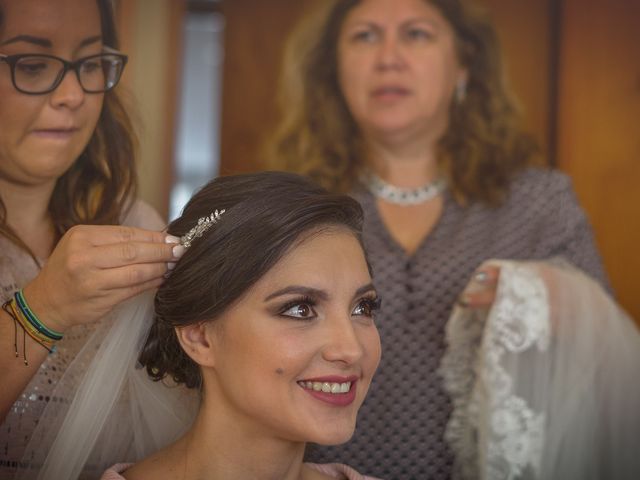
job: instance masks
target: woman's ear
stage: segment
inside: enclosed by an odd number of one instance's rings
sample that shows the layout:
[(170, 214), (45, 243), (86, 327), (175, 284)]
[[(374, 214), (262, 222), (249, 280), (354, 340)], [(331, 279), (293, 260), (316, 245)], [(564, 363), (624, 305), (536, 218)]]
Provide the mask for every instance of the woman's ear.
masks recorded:
[(210, 367), (215, 366), (214, 343), (210, 337), (212, 335), (213, 327), (209, 322), (201, 322), (196, 324), (175, 328), (176, 335), (181, 346), (185, 352), (193, 361), (201, 366), (206, 366)]

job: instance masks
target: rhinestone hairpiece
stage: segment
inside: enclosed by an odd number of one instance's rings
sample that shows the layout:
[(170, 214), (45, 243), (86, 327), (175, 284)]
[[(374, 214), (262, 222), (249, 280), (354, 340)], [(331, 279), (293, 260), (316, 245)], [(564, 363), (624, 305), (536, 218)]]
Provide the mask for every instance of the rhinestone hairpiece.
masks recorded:
[(226, 210), (216, 210), (208, 216), (202, 217), (198, 220), (197, 225), (180, 238), (180, 244), (186, 248), (190, 247), (193, 240), (200, 237), (208, 230), (219, 221), (220, 217)]

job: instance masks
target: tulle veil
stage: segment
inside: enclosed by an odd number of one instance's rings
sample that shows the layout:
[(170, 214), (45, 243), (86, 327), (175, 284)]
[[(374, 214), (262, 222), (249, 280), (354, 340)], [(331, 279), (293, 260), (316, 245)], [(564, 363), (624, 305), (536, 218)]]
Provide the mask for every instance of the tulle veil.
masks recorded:
[(115, 463), (140, 460), (175, 440), (189, 428), (198, 410), (199, 398), (196, 392), (179, 387), (151, 381), (144, 370), (137, 363), (138, 354), (145, 340), (153, 318), (153, 293), (147, 293), (134, 298), (114, 310), (95, 331), (71, 364), (56, 387), (53, 396), (74, 398), (70, 403), (49, 403), (28, 445), (16, 476), (20, 480), (51, 480), (98, 479), (104, 470)]
[[(496, 300), (490, 310), (480, 311), (456, 307), (447, 326), (448, 349), (440, 369), (454, 407), (445, 436), (456, 456), (455, 479), (593, 480), (598, 479), (638, 480), (640, 473), (640, 336), (637, 326), (597, 283), (579, 270), (560, 262), (530, 262), (492, 261), (501, 268)], [(189, 428), (198, 410), (199, 393), (151, 381), (136, 360), (153, 318), (153, 294), (138, 296), (119, 307), (96, 330), (56, 387), (56, 392), (77, 392), (70, 403), (49, 403), (28, 446), (16, 478), (48, 480), (98, 478), (104, 469), (117, 462), (138, 460), (174, 441)]]
[(441, 363), (441, 373), (453, 401), (454, 411), (449, 421), (446, 436), (456, 456), (455, 479), (606, 480), (640, 480), (640, 333), (632, 320), (596, 282), (582, 272), (562, 262), (518, 262), (494, 261), (501, 269), (496, 299), (490, 310), (480, 311), (456, 307), (447, 325), (448, 350)]

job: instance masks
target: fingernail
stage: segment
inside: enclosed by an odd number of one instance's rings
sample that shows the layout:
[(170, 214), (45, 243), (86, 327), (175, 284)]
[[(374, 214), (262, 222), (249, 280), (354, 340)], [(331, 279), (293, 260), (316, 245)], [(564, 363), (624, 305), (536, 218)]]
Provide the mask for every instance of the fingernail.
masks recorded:
[(473, 280), (478, 283), (485, 283), (488, 279), (488, 273), (484, 271), (477, 271), (473, 276)]
[(175, 268), (176, 264), (176, 262), (168, 262), (167, 265), (167, 269), (169, 270), (173, 270)]
[(180, 243), (180, 238), (177, 237), (172, 235), (167, 235), (165, 238), (165, 243), (176, 243), (176, 244)]
[(172, 251), (174, 258), (179, 259), (183, 255), (186, 250), (184, 246), (179, 244), (175, 246), (174, 246), (172, 250)]

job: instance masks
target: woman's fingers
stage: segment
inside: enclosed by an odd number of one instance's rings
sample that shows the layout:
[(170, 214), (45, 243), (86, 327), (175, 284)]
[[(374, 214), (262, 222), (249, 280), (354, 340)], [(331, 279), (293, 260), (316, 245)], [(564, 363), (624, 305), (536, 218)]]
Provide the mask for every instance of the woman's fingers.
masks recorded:
[(113, 225), (90, 226), (84, 225), (79, 225), (71, 228), (64, 236), (68, 241), (95, 246), (135, 242), (154, 243), (165, 243), (166, 233), (142, 229), (134, 227)]
[(95, 268), (104, 269), (116, 268), (129, 265), (156, 263), (165, 265), (168, 262), (174, 262), (179, 259), (184, 250), (184, 246), (173, 244), (163, 243), (135, 242), (126, 242), (100, 245), (91, 249), (91, 253), (94, 257), (93, 264)]
[(175, 243), (178, 239), (162, 233), (128, 227), (110, 226), (79, 226), (73, 228), (63, 236), (40, 273), (28, 286), (27, 299), (34, 306), (34, 311), (61, 331), (74, 325), (96, 321), (122, 301), (141, 292), (160, 285), (170, 263), (176, 262), (185, 248)]
[[(157, 264), (166, 272), (169, 263), (174, 263), (181, 257), (185, 250), (183, 246), (175, 243), (179, 239), (162, 233), (133, 229), (107, 226), (79, 228), (63, 237), (48, 262), (62, 278), (65, 274), (76, 283), (82, 285), (89, 279), (100, 278), (106, 270), (140, 264)], [(105, 239), (121, 240), (115, 243), (107, 243)], [(137, 241), (138, 237), (156, 241)], [(136, 281), (136, 270), (133, 270), (132, 277)], [(132, 280), (131, 284), (141, 283)], [(100, 283), (91, 282), (100, 286)]]
[(496, 289), (499, 278), (499, 267), (491, 265), (485, 265), (475, 272), (470, 283), (457, 300), (459, 305), (468, 308), (487, 308), (491, 306), (495, 299)]
[(158, 288), (163, 282), (163, 277), (157, 278), (157, 277), (148, 281), (135, 285), (130, 286), (126, 288), (122, 288), (112, 291), (113, 296), (112, 301), (115, 306), (139, 294), (149, 290)]
[(166, 262), (178, 260), (184, 251), (184, 247), (178, 244), (179, 239), (166, 233), (121, 226), (83, 226), (74, 226), (65, 234), (57, 246), (56, 251), (67, 251), (67, 257), (73, 259), (72, 264), (83, 263), (101, 268), (110, 268), (133, 263)]
[(466, 293), (463, 294), (458, 302), (462, 306), (469, 308), (489, 308), (495, 299), (495, 290), (493, 291), (489, 291)]
[(112, 290), (135, 290), (140, 285), (156, 280), (162, 281), (167, 270), (166, 263), (141, 263), (102, 270), (93, 280), (95, 282), (92, 288), (107, 293)]

